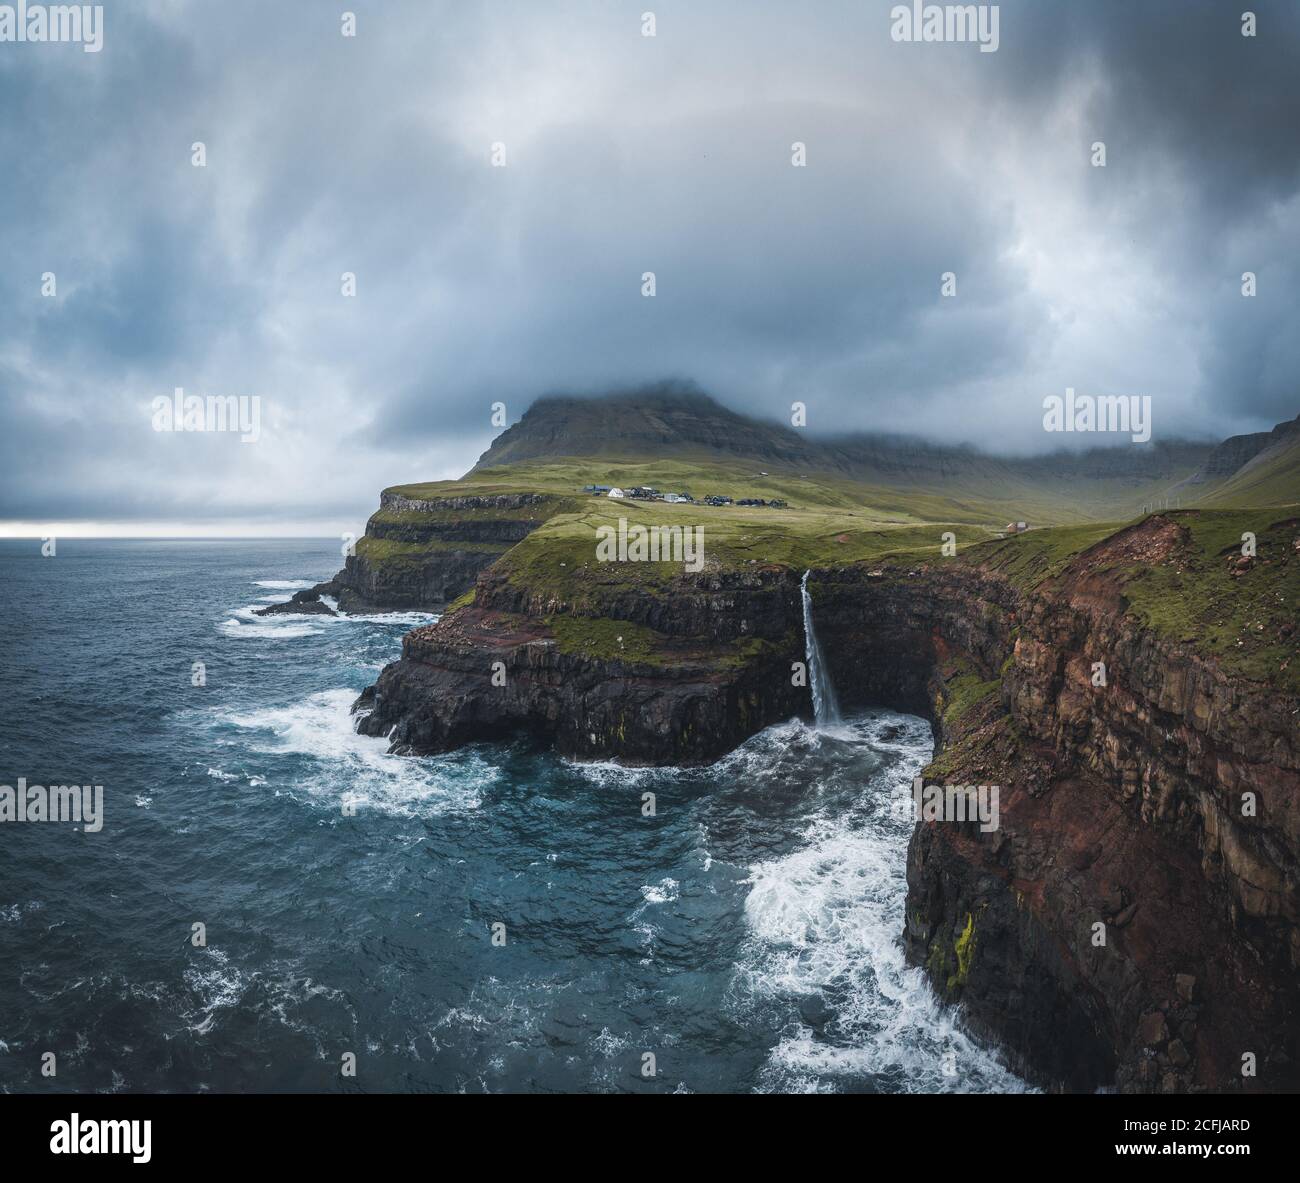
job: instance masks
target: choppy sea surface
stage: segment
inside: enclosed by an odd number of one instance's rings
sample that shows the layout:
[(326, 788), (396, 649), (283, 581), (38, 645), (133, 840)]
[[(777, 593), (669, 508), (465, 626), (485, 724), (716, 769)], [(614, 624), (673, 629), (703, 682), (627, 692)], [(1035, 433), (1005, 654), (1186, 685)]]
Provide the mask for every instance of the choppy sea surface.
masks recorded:
[[(0, 784), (103, 784), (106, 816), (98, 834), (63, 823), (0, 824), (0, 1089), (7, 1091), (1002, 1091), (1025, 1087), (990, 1051), (974, 1044), (901, 955), (908, 821), (895, 804), (932, 749), (928, 726), (919, 718), (882, 711), (862, 712), (828, 735), (797, 719), (769, 728), (707, 770), (636, 770), (576, 764), (525, 744), (477, 746), (439, 758), (398, 758), (353, 731), (349, 707), (425, 615), (255, 618), (251, 611), (332, 574), (341, 563), (334, 542), (59, 541), (56, 558), (42, 558), (38, 542), (0, 541), (5, 633), (0, 661)], [(56, 1077), (42, 1076), (43, 1053), (55, 1052)], [(356, 1055), (356, 1076), (340, 1075), (347, 1053)], [(206, 946), (193, 945), (194, 924), (205, 926)]]

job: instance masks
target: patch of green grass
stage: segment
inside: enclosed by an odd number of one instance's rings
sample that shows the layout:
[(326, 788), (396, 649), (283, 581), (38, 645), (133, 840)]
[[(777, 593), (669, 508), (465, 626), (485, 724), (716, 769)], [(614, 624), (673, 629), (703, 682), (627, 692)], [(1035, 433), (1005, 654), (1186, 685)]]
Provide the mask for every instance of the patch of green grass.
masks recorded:
[[(1295, 518), (1279, 517), (1278, 510), (1181, 511), (1168, 515), (1190, 531), (1187, 544), (1158, 565), (1124, 567), (1124, 592), (1132, 612), (1147, 628), (1193, 646), (1198, 653), (1216, 657), (1227, 671), (1295, 693), (1300, 691), (1300, 638), (1281, 636), (1284, 625), (1296, 626), (1300, 601), (1300, 553), (1293, 548), (1300, 531)], [(1248, 531), (1256, 536), (1257, 558), (1249, 569), (1234, 577), (1231, 564), (1241, 555), (1242, 535)]]
[(612, 592), (634, 588), (663, 590), (681, 569), (680, 564), (637, 562), (599, 563), (596, 556), (598, 518), (588, 514), (564, 515), (552, 520), (511, 549), (495, 567), (509, 582), (542, 602), (561, 601), (573, 612), (599, 615), (601, 605)]
[(1059, 574), (1075, 556), (1123, 528), (1124, 523), (1104, 523), (1082, 526), (1064, 526), (1031, 530), (1026, 533), (984, 543), (965, 551), (963, 560), (999, 572), (1021, 591), (1029, 591), (1047, 579)]
[(975, 944), (973, 914), (968, 913), (965, 928), (954, 940), (953, 950), (956, 962), (956, 971), (948, 977), (946, 984), (946, 992), (950, 995), (965, 985), (968, 979), (973, 959)]
[(601, 660), (620, 660), (632, 663), (657, 664), (662, 663), (661, 652), (670, 641), (667, 637), (647, 627), (627, 621), (596, 617), (582, 617), (567, 615), (555, 615), (544, 618), (562, 653)]
[[(579, 509), (584, 501), (608, 500), (580, 492), (587, 483), (625, 488), (644, 484), (665, 492), (689, 491), (698, 501), (707, 495), (786, 500), (792, 508), (846, 512), (872, 525), (917, 525), (929, 522), (958, 523), (993, 531), (1010, 519), (1030, 519), (1036, 524), (1079, 522), (1088, 519), (1087, 498), (1046, 491), (1025, 481), (1008, 483), (1007, 470), (998, 464), (960, 484), (952, 483), (940, 491), (900, 477), (899, 485), (874, 483), (825, 472), (802, 472), (798, 466), (707, 458), (667, 458), (651, 460), (564, 457), (479, 469), (459, 480), (395, 486), (388, 491), (419, 499), (529, 492), (573, 499), (565, 511)], [(1089, 493), (1101, 495), (1104, 503), (1138, 504), (1132, 487), (1090, 481)], [(733, 512), (736, 507), (719, 507), (717, 513)]]
[(749, 565), (776, 564), (798, 572), (890, 556), (905, 562), (939, 558), (943, 531), (952, 529), (959, 549), (988, 535), (970, 526), (949, 523), (869, 528), (861, 522), (833, 511), (692, 506), (634, 502), (611, 502), (606, 499), (579, 513), (558, 516), (517, 545), (497, 566), (513, 582), (546, 596), (581, 605), (605, 587), (607, 595), (634, 587), (666, 589), (685, 570), (681, 562), (600, 562), (596, 553), (602, 527), (617, 530), (622, 517), (629, 525), (702, 527), (705, 569), (739, 570)]
[(952, 730), (961, 718), (976, 705), (997, 692), (1001, 686), (1001, 678), (982, 679), (973, 668), (967, 668), (946, 681), (941, 702), (937, 704), (945, 729)]
[[(1024, 591), (1060, 574), (1077, 557), (1093, 574), (1109, 570), (1121, 585), (1130, 612), (1154, 632), (1192, 646), (1199, 654), (1215, 657), (1229, 672), (1295, 692), (1300, 689), (1300, 654), (1296, 635), (1283, 637), (1280, 630), (1289, 623), (1294, 627), (1300, 602), (1300, 554), (1293, 549), (1300, 530), (1285, 509), (1177, 510), (1162, 514), (1188, 531), (1187, 542), (1154, 564), (1128, 562), (1098, 553), (1094, 562), (1083, 553), (1124, 527), (1113, 524), (1043, 529), (965, 550), (961, 559), (1001, 573)], [(1257, 535), (1257, 561), (1241, 575), (1233, 576), (1231, 562), (1241, 554), (1243, 533)]]
[(447, 616), (463, 608), (467, 607), (473, 603), (475, 596), (475, 589), (471, 588), (454, 599), (446, 605), (442, 612), (442, 616)]

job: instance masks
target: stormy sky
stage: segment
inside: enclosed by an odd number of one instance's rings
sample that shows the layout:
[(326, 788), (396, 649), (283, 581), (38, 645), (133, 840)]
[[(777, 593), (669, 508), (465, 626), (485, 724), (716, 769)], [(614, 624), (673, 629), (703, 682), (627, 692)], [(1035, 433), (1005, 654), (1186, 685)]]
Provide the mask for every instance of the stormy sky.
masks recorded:
[[(1064, 391), (1152, 396), (1153, 438), (1213, 438), (1268, 427), (1300, 410), (1300, 4), (1253, 0), (1258, 36), (1241, 37), (1242, 0), (1012, 0), (999, 5), (999, 47), (893, 41), (889, 2), (710, 0), (232, 2), (109, 0), (100, 53), (69, 44), (0, 43), (0, 517), (4, 531), (322, 533), (359, 530), (385, 484), (460, 476), (492, 439), (492, 403), (504, 402), (512, 423), (535, 397), (689, 378), (734, 408), (787, 419), (792, 400), (808, 404), (809, 431), (884, 430), (1020, 453), (1077, 442), (1042, 431), (1043, 397)], [(179, 387), (191, 394), (259, 397), (261, 437), (154, 431), (150, 404)], [(1258, 296), (1242, 298), (1242, 272), (1258, 274)], [(956, 297), (939, 295), (943, 272), (957, 275)], [(344, 10), (356, 13), (356, 37), (341, 36)], [(1106, 167), (1090, 164), (1093, 142), (1106, 143)], [(794, 142), (806, 144), (806, 167), (791, 167)], [(655, 298), (641, 295), (645, 271), (656, 273)], [(356, 274), (356, 296), (341, 294), (342, 273)], [(205, 144), (206, 167), (192, 165), (193, 143)]]

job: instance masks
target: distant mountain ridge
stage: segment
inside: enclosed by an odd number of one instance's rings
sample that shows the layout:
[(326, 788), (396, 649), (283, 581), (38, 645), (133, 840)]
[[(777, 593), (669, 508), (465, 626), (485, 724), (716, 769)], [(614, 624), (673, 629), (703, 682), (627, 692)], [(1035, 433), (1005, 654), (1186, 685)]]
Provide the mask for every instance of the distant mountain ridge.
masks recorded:
[(1287, 443), (1300, 433), (1300, 414), (1294, 419), (1278, 424), (1271, 431), (1246, 434), (1230, 437), (1215, 447), (1197, 475), (1202, 479), (1231, 476), (1266, 450), (1277, 445)]
[(727, 409), (705, 394), (669, 384), (636, 391), (619, 392), (595, 399), (549, 395), (536, 400), (518, 422), (499, 435), (479, 460), (475, 469), (560, 456), (606, 455), (631, 458), (658, 455), (670, 449), (680, 454), (709, 454), (756, 460), (765, 459), (796, 464), (812, 464), (819, 456), (818, 447), (793, 429), (744, 416)]
[[(995, 488), (1003, 492), (1103, 499), (1107, 508), (1135, 509), (1158, 498), (1189, 503), (1216, 492), (1246, 466), (1300, 440), (1300, 417), (1268, 432), (1232, 437), (1217, 445), (1190, 441), (1166, 441), (1019, 458), (997, 456), (969, 446), (936, 444), (914, 437), (859, 433), (836, 438), (816, 437), (782, 423), (739, 414), (691, 386), (667, 383), (597, 398), (549, 396), (538, 399), (521, 419), (495, 439), (470, 474), (501, 466), (567, 457), (644, 460), (669, 457), (743, 461), (774, 469), (836, 474), (863, 483), (900, 489), (925, 488), (956, 495), (980, 496)], [(1283, 494), (1292, 483), (1284, 472)]]
[(817, 437), (776, 421), (758, 419), (732, 411), (698, 390), (674, 384), (663, 384), (639, 390), (619, 392), (597, 398), (546, 396), (533, 403), (521, 420), (498, 436), (471, 471), (524, 461), (569, 456), (649, 458), (669, 450), (681, 456), (704, 454), (803, 466), (811, 471), (836, 472), (859, 479), (892, 478), (884, 483), (925, 483), (975, 472), (992, 475), (1001, 468), (1020, 474), (1067, 472), (1104, 478), (1183, 475), (1209, 460), (1216, 446), (1206, 443), (1171, 441), (1120, 448), (1105, 447), (1026, 458), (999, 457), (967, 445), (940, 445), (914, 437), (881, 433), (854, 433), (835, 438)]
[[(1278, 425), (1272, 431), (1230, 438), (1218, 447), (1204, 468), (1192, 477), (1187, 486), (1199, 504), (1210, 506), (1292, 504), (1300, 500), (1300, 416)], [(1240, 457), (1246, 457), (1238, 466), (1232, 467)], [(1200, 485), (1205, 491), (1197, 493)]]

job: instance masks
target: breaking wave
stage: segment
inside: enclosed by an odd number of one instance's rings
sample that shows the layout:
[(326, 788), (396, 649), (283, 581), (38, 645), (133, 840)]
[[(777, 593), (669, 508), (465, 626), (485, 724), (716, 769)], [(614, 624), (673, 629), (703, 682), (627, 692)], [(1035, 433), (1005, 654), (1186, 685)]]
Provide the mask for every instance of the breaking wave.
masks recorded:
[(357, 692), (343, 687), (317, 693), (293, 704), (247, 712), (219, 712), (218, 723), (246, 734), (246, 750), (270, 756), (294, 757), (289, 787), (329, 806), (352, 805), (358, 809), (373, 808), (401, 816), (431, 816), (445, 811), (477, 808), (483, 788), (497, 781), (500, 771), (480, 754), (465, 751), (438, 761), (389, 755), (387, 739), (362, 735), (355, 730), (351, 707)]
[[(773, 1091), (834, 1091), (843, 1086), (912, 1092), (1018, 1090), (1025, 1086), (991, 1053), (966, 1036), (934, 994), (921, 970), (906, 964), (901, 941), (906, 893), (906, 854), (912, 821), (896, 808), (898, 784), (906, 784), (930, 758), (928, 728), (917, 719), (900, 726), (896, 716), (868, 717), (846, 723), (847, 739), (824, 749), (824, 760), (813, 770), (819, 802), (807, 817), (793, 851), (752, 864), (744, 914), (749, 934), (736, 969), (734, 999), (741, 1014), (765, 1009), (783, 1015), (781, 1035), (761, 1073), (760, 1088)], [(797, 725), (785, 725), (757, 746), (773, 748), (780, 758), (810, 742)], [(854, 758), (855, 750), (871, 757), (863, 765)]]
[(270, 617), (244, 621), (229, 617), (218, 625), (218, 630), (225, 636), (237, 639), (285, 640), (317, 635), (323, 630), (319, 627), (302, 619), (290, 617)]

